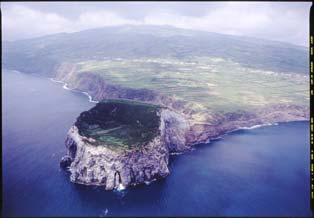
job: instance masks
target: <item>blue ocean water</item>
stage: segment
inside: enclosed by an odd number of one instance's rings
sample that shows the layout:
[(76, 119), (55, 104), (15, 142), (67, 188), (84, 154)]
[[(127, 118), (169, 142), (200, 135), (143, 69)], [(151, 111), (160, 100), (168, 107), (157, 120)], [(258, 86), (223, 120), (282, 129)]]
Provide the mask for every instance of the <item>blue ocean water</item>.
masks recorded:
[(84, 95), (62, 89), (60, 84), (54, 83), (47, 79), (15, 72), (4, 72), (2, 84), (3, 126), (2, 160), (3, 168), (3, 216), (143, 216), (147, 215), (196, 216), (311, 216), (309, 201), (309, 122), (293, 122), (250, 130), (242, 130), (228, 134), (221, 139), (208, 144), (198, 145), (195, 150), (182, 155), (171, 157), (170, 167), (171, 173), (167, 178), (150, 184), (131, 188), (121, 192), (107, 191), (100, 187), (84, 186), (71, 183), (67, 174), (59, 168), (59, 162), (65, 151), (64, 141), (67, 131), (79, 114), (93, 106)]

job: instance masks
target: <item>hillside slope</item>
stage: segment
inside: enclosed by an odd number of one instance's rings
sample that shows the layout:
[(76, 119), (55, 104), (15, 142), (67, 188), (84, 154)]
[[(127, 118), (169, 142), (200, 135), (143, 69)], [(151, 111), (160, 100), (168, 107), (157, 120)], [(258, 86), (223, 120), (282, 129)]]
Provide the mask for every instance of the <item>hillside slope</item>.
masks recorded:
[(56, 66), (62, 62), (78, 62), (86, 60), (102, 60), (105, 58), (123, 58), (127, 59), (149, 57), (156, 58), (160, 57), (169, 58), (185, 59), (195, 57), (218, 57), (231, 60), (244, 66), (259, 69), (283, 72), (308, 73), (308, 57), (307, 50), (303, 47), (293, 45), (285, 43), (264, 40), (255, 38), (235, 36), (206, 32), (182, 29), (166, 26), (142, 26), (122, 25), (124, 26), (107, 27), (72, 33), (62, 33), (31, 39), (3, 43), (3, 67), (33, 73), (38, 73), (46, 75), (52, 75)]

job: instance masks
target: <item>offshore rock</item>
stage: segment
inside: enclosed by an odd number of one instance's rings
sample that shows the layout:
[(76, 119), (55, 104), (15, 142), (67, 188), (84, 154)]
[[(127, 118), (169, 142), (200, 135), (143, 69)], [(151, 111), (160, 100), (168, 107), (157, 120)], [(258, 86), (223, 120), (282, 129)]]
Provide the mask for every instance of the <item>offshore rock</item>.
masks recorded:
[(71, 164), (72, 160), (73, 159), (69, 156), (67, 155), (63, 157), (60, 162), (60, 167), (64, 169), (68, 168)]

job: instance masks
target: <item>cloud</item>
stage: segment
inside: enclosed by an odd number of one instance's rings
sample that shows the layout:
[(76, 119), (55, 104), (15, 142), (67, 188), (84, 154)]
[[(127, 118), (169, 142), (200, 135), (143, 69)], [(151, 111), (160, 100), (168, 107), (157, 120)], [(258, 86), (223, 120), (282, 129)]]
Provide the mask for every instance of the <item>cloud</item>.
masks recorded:
[(64, 32), (74, 32), (86, 29), (101, 27), (106, 26), (110, 26), (126, 24), (137, 24), (138, 22), (122, 18), (116, 14), (109, 11), (85, 12), (80, 14), (77, 20), (71, 20), (55, 13), (45, 13), (31, 9), (27, 7), (23, 6), (15, 6), (3, 11), (3, 36), (5, 40), (12, 40), (35, 37), (50, 34)]
[(309, 8), (301, 11), (292, 10), (294, 8), (277, 7), (273, 5), (259, 5), (262, 3), (249, 3), (243, 4), (243, 2), (227, 2), (224, 7), (221, 7), (216, 10), (212, 10), (202, 16), (196, 17), (187, 16), (171, 13), (166, 13), (152, 14), (145, 17), (144, 22), (146, 24), (164, 25), (169, 24), (177, 27), (201, 30), (226, 34), (249, 36), (287, 42), (302, 45), (308, 45), (309, 25)]
[[(244, 15), (240, 14), (240, 17), (238, 12), (226, 10), (220, 10), (204, 16), (200, 17), (191, 17), (166, 13), (150, 15), (144, 18), (144, 23), (146, 24), (165, 25), (170, 23), (172, 25), (177, 27), (194, 29), (208, 31), (213, 32), (217, 32), (229, 34), (238, 34), (242, 35), (246, 30), (250, 30), (256, 28), (256, 24), (259, 24), (259, 28), (265, 25), (269, 20), (269, 18), (263, 14), (253, 14), (249, 12)], [(235, 21), (235, 16), (237, 18)]]
[(66, 31), (65, 27), (70, 26), (71, 22), (56, 14), (52, 13), (43, 13), (39, 11), (36, 11), (26, 7), (20, 6), (15, 6), (7, 10), (2, 10), (3, 17), (3, 21), (2, 25), (3, 31), (2, 31), (4, 39), (9, 40), (13, 40), (23, 38), (27, 38), (44, 35), (45, 34), (49, 34), (61, 32)]
[[(150, 3), (142, 4), (133, 4), (132, 9), (129, 3), (127, 8), (120, 2), (119, 6), (112, 4), (97, 4), (97, 7), (88, 7), (84, 10), (78, 5), (79, 11), (75, 12), (68, 7), (68, 12), (77, 16), (68, 16), (65, 10), (60, 11), (60, 7), (49, 7), (54, 4), (41, 4), (41, 8), (46, 6), (45, 10), (41, 10), (40, 7), (16, 3), (12, 4), (7, 3), (2, 7), (3, 21), (3, 38), (6, 40), (14, 40), (33, 37), (62, 32), (74, 32), (91, 28), (128, 24), (140, 25), (138, 24), (169, 25), (182, 28), (201, 30), (227, 34), (251, 36), (303, 45), (308, 45), (308, 33), (309, 9), (310, 3), (293, 3), (231, 2), (198, 4), (194, 4), (189, 14), (187, 12), (189, 8), (189, 3), (181, 3), (176, 6), (173, 4)], [(137, 16), (134, 16), (134, 11), (137, 8), (146, 10), (137, 10)], [(133, 11), (127, 12), (128, 7)], [(91, 3), (90, 6), (96, 6)], [(73, 8), (77, 7), (72, 4)]]
[(127, 24), (139, 24), (139, 22), (135, 20), (126, 19), (114, 13), (106, 11), (99, 11), (95, 12), (88, 12), (82, 13), (79, 17), (78, 21), (75, 21), (73, 25), (77, 28), (75, 29), (78, 30), (93, 28), (107, 26), (111, 26)]

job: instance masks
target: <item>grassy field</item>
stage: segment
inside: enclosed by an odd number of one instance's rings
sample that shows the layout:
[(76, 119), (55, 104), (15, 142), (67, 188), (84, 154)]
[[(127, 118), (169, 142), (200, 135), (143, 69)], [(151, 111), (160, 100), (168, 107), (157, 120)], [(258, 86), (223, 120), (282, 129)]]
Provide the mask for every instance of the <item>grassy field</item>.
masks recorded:
[(286, 103), (300, 105), (308, 105), (309, 94), (308, 83), (308, 78), (304, 75), (293, 73), (285, 73), (259, 70), (242, 67), (240, 64), (224, 59), (205, 57), (197, 57), (195, 58), (182, 60), (174, 59), (118, 59), (98, 61), (88, 61), (79, 63), (80, 68), (79, 73), (92, 72), (99, 74), (107, 81), (111, 83), (133, 88), (146, 88), (156, 90), (164, 94), (174, 96), (177, 98), (192, 102), (194, 106), (202, 109), (214, 111), (232, 111), (240, 109), (254, 109), (254, 107), (266, 106), (270, 104)]
[(112, 99), (102, 101), (89, 111), (83, 113), (78, 119), (76, 123), (80, 130), (80, 134), (95, 139), (95, 145), (104, 145), (114, 148), (116, 147), (128, 149), (145, 145), (158, 135), (160, 122), (158, 114), (160, 107), (156, 105), (149, 104), (127, 100), (110, 100)]

